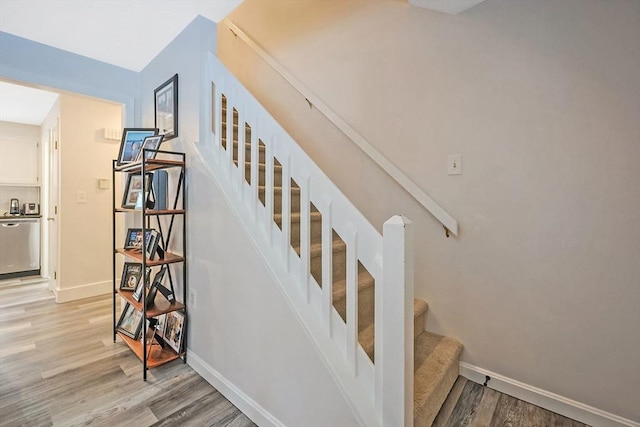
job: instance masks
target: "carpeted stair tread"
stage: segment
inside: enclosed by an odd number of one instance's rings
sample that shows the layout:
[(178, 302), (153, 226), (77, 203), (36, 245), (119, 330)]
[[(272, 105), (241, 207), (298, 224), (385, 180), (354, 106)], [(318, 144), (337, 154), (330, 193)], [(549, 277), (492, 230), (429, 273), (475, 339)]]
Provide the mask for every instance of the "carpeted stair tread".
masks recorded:
[[(310, 244), (310, 258), (319, 257), (322, 255), (322, 244), (320, 243)], [(332, 244), (332, 249), (333, 253), (346, 251), (346, 245), (342, 242), (338, 240), (334, 240)], [(297, 252), (301, 251), (299, 247), (295, 248)]]
[[(361, 292), (370, 287), (374, 286), (374, 278), (366, 271), (364, 271), (358, 275), (358, 291)], [(333, 295), (334, 301), (344, 299), (346, 296), (346, 280), (347, 279), (333, 282)]]
[(446, 398), (459, 373), (459, 357), (463, 346), (456, 340), (443, 336), (424, 331), (415, 339), (414, 360), (414, 427), (430, 427), (432, 423)]
[[(373, 360), (374, 350), (375, 324), (372, 323), (365, 328), (360, 331), (358, 337), (360, 344), (369, 357)], [(428, 304), (424, 300), (414, 299), (414, 320), (425, 314), (428, 308)], [(416, 350), (417, 348), (417, 341), (416, 343)], [(420, 336), (425, 333), (424, 331)]]
[[(310, 212), (310, 221), (313, 222), (320, 221), (322, 220), (322, 216), (320, 212)], [(290, 214), (291, 223), (300, 223), (301, 215), (300, 213), (294, 213)], [(276, 223), (280, 223), (282, 219), (282, 214), (274, 214), (273, 218)]]
[[(282, 195), (282, 187), (278, 187), (274, 186), (274, 193), (278, 195)], [(300, 192), (300, 188), (294, 187), (290, 187), (291, 192), (294, 194), (299, 194)], [(266, 186), (258, 186), (258, 191), (262, 192), (266, 191)]]

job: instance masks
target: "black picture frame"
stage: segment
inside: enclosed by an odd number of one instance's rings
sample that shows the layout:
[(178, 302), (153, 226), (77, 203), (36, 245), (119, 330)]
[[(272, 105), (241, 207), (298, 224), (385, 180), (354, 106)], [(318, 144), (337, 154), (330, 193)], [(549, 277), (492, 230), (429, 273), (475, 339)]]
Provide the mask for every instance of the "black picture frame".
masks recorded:
[(142, 274), (142, 263), (126, 262), (124, 264), (119, 290), (124, 291), (129, 291), (133, 292), (137, 289), (138, 284), (141, 280)]
[(159, 129), (165, 140), (169, 140), (178, 136), (178, 74), (176, 74), (154, 90), (154, 126)]
[(122, 134), (121, 143), (117, 160), (117, 165), (120, 166), (129, 163), (135, 162), (141, 149), (144, 139), (148, 136), (158, 135), (158, 128), (124, 128)]
[[(164, 136), (163, 134), (147, 136), (144, 140), (141, 148), (139, 152), (137, 157), (136, 162), (142, 161), (142, 156), (145, 149), (150, 150), (158, 150), (163, 140)], [(155, 159), (157, 152), (155, 151), (148, 151), (146, 154), (146, 160)]]
[(142, 228), (128, 228), (125, 239), (124, 249), (142, 249)]
[[(132, 296), (132, 297), (135, 301), (140, 302), (142, 295), (142, 291), (145, 287), (142, 280), (140, 280)], [(149, 281), (149, 277), (151, 273), (151, 269), (150, 267), (146, 267), (145, 272), (146, 270), (146, 279), (147, 277), (146, 284), (148, 285)]]
[[(135, 173), (128, 173), (122, 203), (121, 205), (123, 209), (130, 209), (141, 208), (141, 203), (139, 206), (138, 201), (142, 194), (143, 188), (141, 174)], [(148, 199), (149, 192), (152, 192), (152, 181), (153, 173), (147, 173), (145, 174), (147, 193), (145, 199)]]
[(177, 353), (182, 353), (184, 338), (184, 333), (186, 325), (186, 317), (184, 313), (180, 311), (171, 311), (173, 312), (166, 313), (165, 328), (164, 327), (163, 337), (166, 343)]
[(141, 312), (136, 309), (133, 305), (127, 302), (122, 312), (116, 327), (117, 331), (130, 338), (135, 340), (138, 339), (142, 326), (143, 317)]
[(151, 230), (151, 233), (148, 239), (146, 239), (145, 250), (145, 255), (149, 260), (153, 260), (157, 252), (162, 260), (163, 251), (159, 250), (159, 246), (160, 234), (155, 230)]

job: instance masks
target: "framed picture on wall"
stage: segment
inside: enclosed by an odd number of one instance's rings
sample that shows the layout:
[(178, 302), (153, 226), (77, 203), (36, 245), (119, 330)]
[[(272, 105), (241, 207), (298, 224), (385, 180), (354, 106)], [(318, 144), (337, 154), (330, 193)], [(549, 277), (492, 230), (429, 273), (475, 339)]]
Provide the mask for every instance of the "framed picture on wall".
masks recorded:
[(155, 126), (159, 129), (165, 140), (173, 139), (178, 136), (178, 74), (175, 75), (155, 89), (154, 93), (155, 103), (154, 101), (155, 113)]
[(144, 141), (147, 136), (158, 135), (158, 128), (124, 128), (123, 130), (120, 148), (117, 160), (117, 164), (118, 166), (133, 162), (135, 162), (138, 156)]

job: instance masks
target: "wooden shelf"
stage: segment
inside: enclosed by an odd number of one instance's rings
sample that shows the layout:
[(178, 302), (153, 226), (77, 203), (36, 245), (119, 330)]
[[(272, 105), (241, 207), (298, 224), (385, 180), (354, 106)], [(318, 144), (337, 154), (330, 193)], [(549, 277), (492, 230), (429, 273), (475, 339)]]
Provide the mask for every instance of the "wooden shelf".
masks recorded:
[[(147, 368), (153, 368), (177, 359), (181, 357), (181, 354), (176, 353), (167, 345), (163, 348), (159, 345), (153, 345), (148, 347), (147, 362)], [(132, 339), (125, 335), (117, 331), (118, 336), (125, 342), (141, 361), (143, 360), (143, 352), (142, 341)]]
[[(184, 167), (185, 162), (176, 160), (158, 159), (151, 159), (146, 161), (145, 166), (146, 172), (149, 172), (155, 170), (176, 167)], [(134, 163), (128, 163), (120, 166), (116, 166), (115, 170), (120, 172), (124, 172), (137, 173), (141, 172), (142, 165), (141, 162), (136, 162)]]
[[(151, 318), (173, 311), (181, 310), (185, 308), (184, 304), (177, 301), (171, 304), (162, 294), (158, 293), (154, 301), (154, 305), (147, 310), (146, 313), (147, 318)], [(137, 309), (137, 310), (141, 312), (143, 311), (142, 302), (136, 301), (133, 297), (133, 292), (131, 291), (117, 290), (118, 294)]]
[[(164, 259), (156, 259), (152, 260), (146, 259), (146, 266), (155, 266), (174, 263), (180, 262), (184, 262), (184, 257), (169, 252), (165, 252)], [(134, 249), (125, 249), (119, 248), (115, 251), (128, 257), (136, 260), (142, 262), (143, 257), (143, 253), (138, 251)]]
[[(144, 212), (148, 215), (179, 215), (187, 213), (185, 209), (167, 210), (149, 210), (149, 209)], [(143, 211), (140, 209), (116, 208), (114, 212), (138, 213), (140, 213)]]

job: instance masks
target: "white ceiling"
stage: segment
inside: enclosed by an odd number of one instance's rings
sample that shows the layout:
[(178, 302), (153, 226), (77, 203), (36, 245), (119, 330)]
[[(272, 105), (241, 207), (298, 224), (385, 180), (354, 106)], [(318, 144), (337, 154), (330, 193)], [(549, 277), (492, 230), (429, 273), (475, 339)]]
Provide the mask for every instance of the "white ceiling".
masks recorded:
[(215, 22), (219, 22), (243, 0), (164, 0), (160, 1), (148, 0), (0, 0), (0, 30), (15, 35), (135, 71), (141, 70), (199, 14)]
[(58, 94), (51, 92), (1, 81), (0, 82), (0, 121), (4, 121), (34, 125), (40, 126), (58, 98)]

